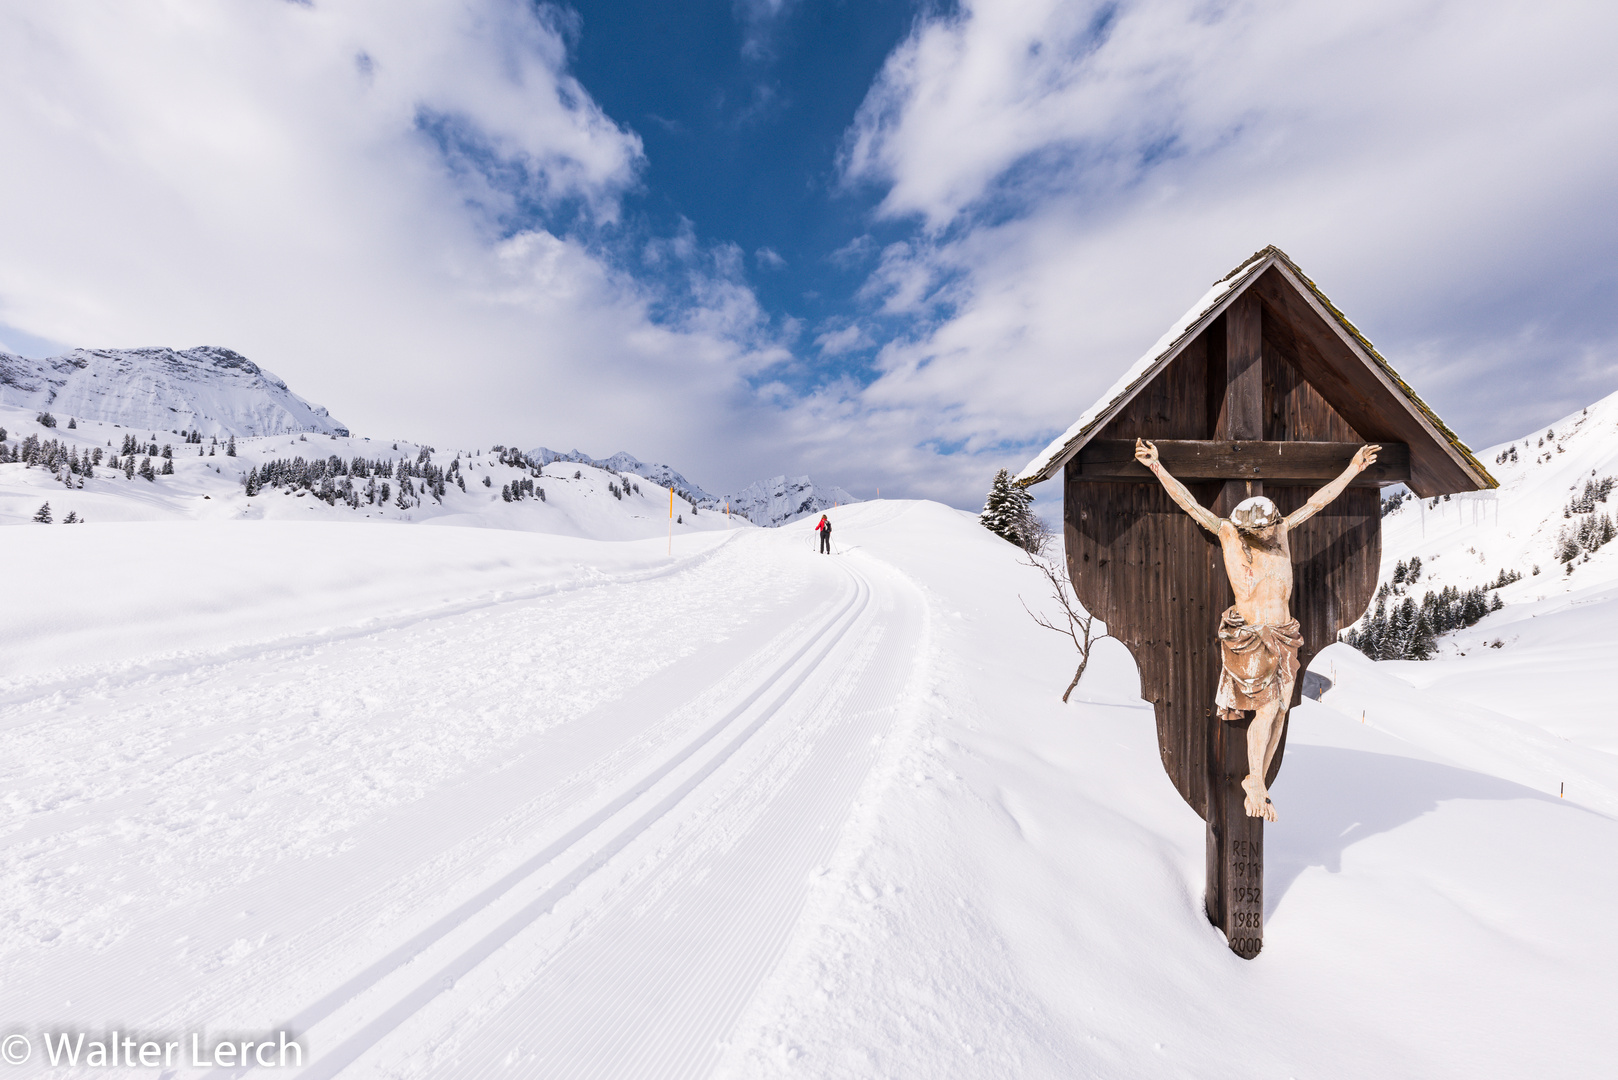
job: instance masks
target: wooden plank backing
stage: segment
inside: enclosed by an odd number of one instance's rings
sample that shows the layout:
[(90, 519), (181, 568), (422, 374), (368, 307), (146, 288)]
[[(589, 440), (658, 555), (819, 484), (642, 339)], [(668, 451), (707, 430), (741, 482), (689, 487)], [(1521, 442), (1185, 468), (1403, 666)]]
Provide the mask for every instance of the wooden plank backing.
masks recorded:
[[(1208, 734), (1219, 670), (1219, 656), (1213, 643), (1219, 615), (1233, 600), (1217, 542), (1171, 501), (1160, 485), (1086, 482), (1068, 463), (1064, 531), (1069, 574), (1081, 603), (1105, 622), (1110, 633), (1128, 647), (1140, 669), (1142, 697), (1154, 704), (1161, 760), (1174, 786), (1200, 816), (1206, 811)], [(1192, 489), (1208, 504), (1218, 488), (1201, 485)]]
[(1483, 485), (1453, 456), (1443, 435), (1436, 435), (1425, 426), (1399, 391), (1389, 388), (1380, 376), (1353, 350), (1337, 327), (1317, 313), (1303, 294), (1286, 281), (1279, 269), (1271, 267), (1249, 286), (1249, 293), (1258, 296), (1290, 330), (1296, 354), (1292, 360), (1301, 375), (1365, 441), (1406, 443), (1412, 447), (1410, 487), (1419, 495), (1430, 497), (1449, 492), (1475, 490)]
[(1225, 340), (1223, 384), (1210, 380), (1208, 392), (1211, 398), (1217, 394), (1222, 397), (1212, 437), (1223, 440), (1262, 440), (1263, 434), (1262, 301), (1256, 294), (1245, 293), (1233, 301), (1223, 316)]
[(1112, 438), (1204, 437), (1209, 429), (1207, 389), (1208, 335), (1201, 335), (1186, 346), (1158, 377), (1140, 391), (1108, 424), (1105, 430)]
[(1303, 376), (1297, 365), (1298, 349), (1297, 337), (1290, 324), (1267, 303), (1263, 311), (1264, 389), (1264, 440), (1365, 443), (1355, 430)]
[[(1153, 440), (1165, 469), (1182, 480), (1233, 479), (1264, 481), (1271, 483), (1305, 482), (1320, 486), (1341, 474), (1362, 444), (1342, 442), (1171, 440)], [(1080, 474), (1087, 480), (1114, 480), (1153, 481), (1150, 472), (1135, 460), (1135, 441), (1119, 439), (1096, 439), (1087, 444), (1077, 456)], [(1377, 463), (1357, 476), (1352, 486), (1384, 486), (1409, 480), (1409, 447), (1404, 444), (1383, 444)]]

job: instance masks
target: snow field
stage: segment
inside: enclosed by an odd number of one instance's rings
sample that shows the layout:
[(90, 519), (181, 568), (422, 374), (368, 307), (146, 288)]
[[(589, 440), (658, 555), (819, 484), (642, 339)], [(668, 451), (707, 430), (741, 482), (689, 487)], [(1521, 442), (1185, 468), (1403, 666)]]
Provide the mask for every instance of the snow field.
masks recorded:
[[(690, 563), (683, 574), (615, 586), (609, 583), (533, 600), (490, 603), (434, 619), (414, 619), (360, 633), (160, 666), (156, 673), (51, 685), (36, 699), (20, 693), (0, 711), (11, 754), (4, 770), (16, 828), (6, 837), (6, 895), (14, 900), (6, 945), (43, 942), (53, 949), (25, 982), (32, 994), (57, 982), (77, 1009), (106, 1002), (113, 1015), (139, 1016), (164, 997), (176, 1002), (208, 985), (208, 973), (240, 963), (248, 954), (305, 928), (299, 918), (341, 908), (343, 896), (365, 895), (379, 884), (374, 876), (441, 855), (431, 844), (452, 844), (477, 816), (418, 821), (433, 796), (450, 802), (508, 767), (513, 746), (581, 715), (695, 648), (733, 633), (759, 607), (757, 571), (722, 559)], [(178, 935), (146, 940), (132, 929), (154, 920)], [(366, 542), (421, 535), (415, 530), (371, 530)], [(105, 950), (125, 940), (135, 954), (125, 967)], [(573, 789), (560, 785), (526, 795), (565, 800)], [(499, 797), (494, 785), (472, 791), (473, 804)]]
[[(1202, 916), (1203, 824), (1166, 779), (1132, 661), (1117, 643), (1103, 642), (1070, 707), (1059, 702), (1074, 663), (1071, 644), (1031, 625), (1016, 596), (1040, 611), (1044, 588), (1013, 549), (955, 512), (929, 506), (866, 533), (855, 508), (838, 523), (845, 542), (906, 572), (927, 597), (932, 627), (919, 713), (894, 742), (828, 873), (817, 882), (793, 948), (751, 1006), (717, 1074), (724, 1077), (1468, 1077), (1601, 1074), (1618, 1050), (1610, 1015), (1618, 1000), (1618, 933), (1606, 909), (1618, 883), (1618, 822), (1607, 809), (1618, 787), (1595, 753), (1518, 719), (1489, 731), (1465, 702), (1388, 687), (1401, 712), (1359, 723), (1358, 702), (1376, 680), (1423, 665), (1352, 664), (1334, 647), (1339, 687), (1294, 711), (1285, 763), (1274, 790), (1281, 822), (1266, 829), (1266, 949), (1254, 962), (1238, 960)], [(1590, 776), (1587, 800), (1558, 799), (1549, 773), (1581, 767)]]
[[(30, 572), (5, 579), (14, 622), (0, 714), (9, 754), (0, 764), (0, 1011), (22, 1029), (256, 1034), (292, 1024), (311, 1052), (301, 1076), (788, 1077), (1495, 1077), (1601, 1075), (1615, 1055), (1618, 784), (1591, 703), (1609, 678), (1615, 631), (1600, 580), (1505, 609), (1456, 636), (1456, 656), (1423, 664), (1373, 664), (1335, 645), (1316, 663), (1337, 685), (1295, 711), (1266, 843), (1266, 951), (1240, 961), (1202, 917), (1203, 825), (1168, 783), (1128, 652), (1104, 640), (1069, 706), (1059, 700), (1075, 663), (1070, 642), (1034, 626), (1017, 599), (1048, 607), (1041, 577), (970, 515), (927, 503), (878, 502), (833, 511), (840, 557), (816, 556), (808, 524), (681, 537), (671, 560), (657, 537), (617, 544), (487, 529), (406, 529), (361, 522), (189, 522), (12, 529)], [(1563, 654), (1539, 697), (1504, 692)], [(104, 554), (174, 550), (135, 573)], [(88, 596), (100, 596), (123, 632), (107, 635)], [(220, 612), (186, 620), (219, 592)]]
[[(11, 765), (8, 794), (29, 825), (5, 839), (5, 864), (13, 883), (5, 1001), (12, 1016), (112, 1015), (150, 1030), (237, 1030), (290, 1021), (316, 1055), (305, 1075), (364, 1074), (391, 1060), (411, 1073), (511, 1043), (529, 1009), (495, 1010), (504, 987), (579, 966), (597, 982), (592, 998), (651, 1021), (630, 991), (646, 979), (645, 960), (706, 939), (706, 982), (680, 965), (661, 974), (685, 981), (665, 998), (674, 1011), (637, 1051), (656, 1073), (698, 1075), (791, 932), (810, 870), (826, 856), (888, 720), (910, 655), (903, 584), (881, 568), (813, 561), (788, 536), (751, 530), (668, 573), (525, 600), (506, 600), (317, 639), (133, 670), (121, 680), (52, 678), (43, 699), (14, 700), (1, 716), (23, 750)], [(626, 1053), (621, 1024), (589, 1009), (569, 1031), (573, 1071), (588, 1075), (608, 1052)], [(423, 532), (306, 526), (368, 553), (378, 543)], [(687, 919), (646, 918), (677, 899)], [(442, 530), (482, 541), (500, 534)]]
[(63, 680), (141, 676), (157, 667), (277, 643), (319, 641), (488, 605), (676, 572), (691, 560), (705, 558), (736, 533), (710, 532), (677, 537), (671, 559), (665, 538), (613, 543), (489, 530), (424, 529), (348, 521), (225, 521), (92, 523), (84, 527), (15, 526), (3, 534), (17, 571), (0, 577), (0, 604), (19, 617), (0, 623), (0, 695)]

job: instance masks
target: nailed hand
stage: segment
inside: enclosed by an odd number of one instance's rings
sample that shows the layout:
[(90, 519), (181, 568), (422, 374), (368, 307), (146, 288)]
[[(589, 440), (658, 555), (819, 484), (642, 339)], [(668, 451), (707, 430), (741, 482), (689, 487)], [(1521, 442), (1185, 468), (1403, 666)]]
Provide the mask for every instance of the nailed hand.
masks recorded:
[(1137, 438), (1135, 456), (1138, 461), (1149, 468), (1154, 463), (1158, 461), (1158, 450), (1152, 442)]
[(1364, 470), (1377, 461), (1377, 454), (1381, 448), (1378, 444), (1368, 444), (1357, 451), (1351, 463), (1357, 472)]

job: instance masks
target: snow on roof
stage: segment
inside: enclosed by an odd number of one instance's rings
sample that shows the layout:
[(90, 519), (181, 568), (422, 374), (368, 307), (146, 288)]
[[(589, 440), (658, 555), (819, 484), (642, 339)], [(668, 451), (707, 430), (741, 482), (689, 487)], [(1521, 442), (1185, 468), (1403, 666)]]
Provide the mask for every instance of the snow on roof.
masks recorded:
[(1208, 290), (1094, 405), (1018, 474), (1014, 482), (1025, 485), (1047, 479), (1141, 388), (1153, 379), (1191, 338), (1253, 279), (1274, 264), (1281, 263), (1311, 294), (1405, 397), (1411, 406), (1458, 455), (1486, 488), (1497, 484), (1473, 453), (1394, 370), (1369, 341), (1280, 248), (1271, 245), (1253, 254)]

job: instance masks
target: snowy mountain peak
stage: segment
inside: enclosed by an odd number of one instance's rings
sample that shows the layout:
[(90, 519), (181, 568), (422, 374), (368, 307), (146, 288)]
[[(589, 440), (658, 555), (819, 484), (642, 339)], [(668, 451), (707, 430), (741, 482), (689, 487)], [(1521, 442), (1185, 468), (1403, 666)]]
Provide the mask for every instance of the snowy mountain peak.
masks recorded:
[(666, 487), (672, 486), (677, 493), (701, 508), (717, 510), (727, 505), (733, 513), (739, 513), (755, 525), (778, 526), (802, 516), (858, 501), (841, 487), (817, 487), (809, 476), (788, 477), (784, 474), (754, 483), (737, 493), (710, 494), (667, 465), (643, 463), (629, 453), (621, 451), (605, 459), (595, 459), (577, 450), (565, 453), (538, 446), (527, 455), (542, 465), (557, 461), (574, 462), (621, 473), (632, 473)]
[(223, 347), (207, 346), (189, 349), (149, 348), (110, 350), (77, 349), (66, 355), (37, 360), (0, 352), (0, 403), (155, 431), (199, 431), (206, 435), (264, 436), (303, 432), (348, 436), (348, 429), (326, 411), (293, 393), (285, 382), (235, 351)]
[(775, 526), (801, 517), (857, 501), (854, 497), (839, 487), (817, 487), (809, 476), (788, 477), (781, 475), (760, 482), (755, 482), (731, 499), (733, 508), (740, 508), (753, 524)]

